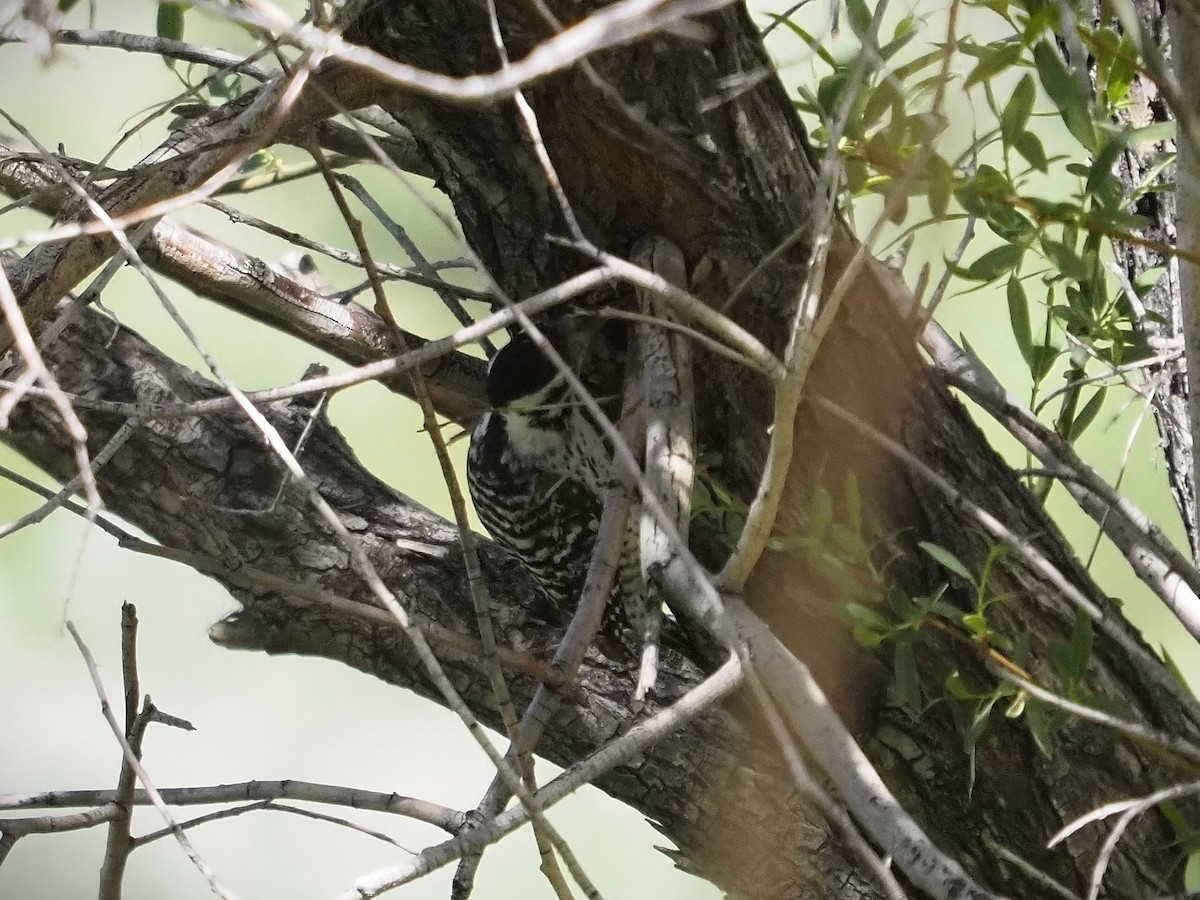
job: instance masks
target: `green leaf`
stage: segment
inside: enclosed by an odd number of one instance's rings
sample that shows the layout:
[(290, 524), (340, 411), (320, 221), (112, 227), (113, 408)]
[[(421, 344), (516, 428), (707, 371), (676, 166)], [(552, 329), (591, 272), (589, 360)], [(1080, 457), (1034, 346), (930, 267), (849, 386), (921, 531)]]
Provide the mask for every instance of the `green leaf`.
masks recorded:
[(916, 716), (921, 710), (921, 690), (914, 649), (911, 643), (902, 641), (896, 644), (894, 655), (894, 694), (900, 705)]
[(1058, 726), (1058, 722), (1044, 703), (1032, 699), (1026, 702), (1024, 714), (1026, 723), (1036, 745), (1041, 753), (1047, 758), (1051, 758), (1053, 746), (1052, 741), (1053, 735)]
[(846, 5), (847, 18), (855, 35), (861, 39), (866, 37), (870, 29), (872, 18), (872, 14), (863, 0), (847, 0)]
[[(1034, 196), (1028, 196), (1024, 198), (1040, 217), (1046, 220), (1064, 223), (1077, 222), (1082, 216), (1082, 210), (1077, 202), (1063, 201), (1054, 201)], [(1086, 167), (1080, 167), (1082, 171), (1082, 177), (1086, 177), (1088, 171)]]
[(1022, 356), (1028, 366), (1032, 368), (1034, 359), (1033, 350), (1033, 342), (1028, 297), (1020, 280), (1015, 275), (1009, 279), (1006, 290), (1008, 309), (1013, 335)]
[(1011, 719), (1016, 719), (1021, 717), (1024, 713), (1025, 708), (1030, 696), (1023, 691), (1018, 691), (1009, 705), (1004, 711), (1004, 717)]
[(861, 126), (864, 130), (870, 130), (882, 117), (887, 111), (892, 110), (895, 118), (903, 117), (903, 97), (889, 81), (884, 81), (865, 94), (865, 102), (863, 108)]
[(832, 551), (836, 555), (846, 564), (853, 564), (858, 561), (869, 559), (869, 549), (862, 540), (858, 532), (840, 523), (835, 522), (828, 529), (826, 537)]
[(1043, 237), (1040, 243), (1043, 251), (1048, 259), (1061, 275), (1071, 280), (1079, 282), (1086, 281), (1090, 278), (1091, 273), (1084, 260), (1065, 244)]
[(221, 75), (214, 69), (209, 69), (212, 73), (208, 82), (209, 86), (208, 90), (211, 97), (219, 101), (227, 101), (235, 99), (243, 93), (241, 76), (237, 73), (229, 73)]
[(1123, 36), (1115, 52), (1105, 86), (1105, 96), (1111, 104), (1118, 104), (1125, 99), (1136, 75), (1138, 66), (1138, 54), (1129, 38)]
[(982, 164), (971, 177), (963, 180), (956, 191), (956, 196), (959, 202), (967, 212), (986, 218), (997, 205), (1008, 205), (1006, 201), (1013, 193), (1012, 186), (1005, 175), (990, 165)]
[(856, 643), (865, 648), (875, 648), (882, 644), (886, 639), (887, 635), (876, 632), (862, 626), (856, 625), (852, 627), (852, 636)]
[(972, 613), (963, 616), (962, 623), (972, 634), (976, 639), (982, 639), (986, 637), (989, 630), (985, 616), (980, 613)]
[(1091, 657), (1094, 639), (1094, 632), (1092, 620), (1082, 611), (1077, 613), (1074, 627), (1072, 633), (1070, 643), (1071, 660), (1077, 681), (1082, 679), (1086, 674)]
[(1106, 230), (1116, 230), (1139, 231), (1149, 226), (1149, 220), (1143, 216), (1128, 212), (1116, 206), (1108, 207), (1102, 207), (1096, 206), (1089, 217), (1089, 224), (1093, 226), (1101, 226)]
[(1096, 144), (1095, 128), (1089, 109), (1088, 99), (1083, 93), (1080, 82), (1066, 66), (1054, 45), (1047, 41), (1041, 41), (1033, 47), (1034, 62), (1042, 85), (1057, 108), (1071, 134), (1087, 149), (1094, 149)]
[(988, 204), (984, 218), (989, 227), (999, 236), (1009, 243), (1027, 243), (1032, 240), (1036, 233), (1036, 228), (1027, 217), (1006, 203)]
[[(878, 56), (885, 61), (889, 61), (916, 37), (916, 32), (909, 27), (905, 28), (902, 20), (893, 35), (893, 39), (878, 49)], [(909, 21), (911, 25), (911, 17), (907, 17)]]
[(1078, 612), (1076, 617), (1071, 636), (1067, 642), (1057, 642), (1051, 648), (1051, 660), (1056, 673), (1070, 690), (1074, 690), (1086, 674), (1091, 655), (1093, 638), (1092, 621), (1082, 612)]
[(874, 610), (861, 604), (852, 602), (845, 605), (844, 609), (846, 614), (854, 624), (862, 626), (876, 632), (885, 634), (893, 630), (892, 624), (886, 619)]
[(944, 683), (947, 691), (951, 696), (957, 699), (964, 700), (972, 698), (973, 694), (963, 679), (960, 673), (956, 670), (947, 676)]
[(1096, 194), (1102, 190), (1103, 183), (1107, 180), (1116, 182), (1118, 196), (1121, 192), (1120, 182), (1113, 178), (1112, 171), (1118, 157), (1126, 146), (1124, 132), (1105, 130), (1103, 143), (1094, 155), (1085, 188), (1088, 193)]
[(1044, 344), (1034, 347), (1034, 359), (1031, 368), (1031, 375), (1035, 386), (1040, 384), (1050, 372), (1058, 358), (1061, 349), (1048, 344)]
[(971, 279), (985, 282), (994, 280), (1014, 269), (1020, 261), (1025, 251), (1024, 245), (1011, 244), (1005, 244), (986, 252), (967, 268), (964, 273), (964, 277)]
[(1009, 101), (1001, 113), (999, 120), (1002, 138), (1005, 143), (1012, 145), (1020, 134), (1024, 132), (1033, 109), (1036, 96), (1036, 89), (1031, 75), (1026, 73), (1017, 84)]
[(1130, 144), (1149, 142), (1160, 142), (1174, 139), (1177, 131), (1175, 120), (1171, 120), (1148, 125), (1129, 131), (1128, 140)]
[(922, 550), (944, 568), (971, 584), (975, 585), (974, 578), (960, 560), (949, 550), (939, 545), (923, 541), (918, 543)]
[(833, 504), (829, 493), (822, 485), (815, 490), (810, 502), (808, 513), (807, 529), (809, 536), (815, 540), (820, 540), (833, 519)]
[(977, 52), (973, 54), (978, 56), (979, 62), (965, 80), (964, 89), (968, 89), (976, 84), (987, 81), (1001, 72), (1012, 67), (1018, 62), (1023, 49), (1020, 43), (1014, 41), (997, 45), (975, 48)]
[(991, 696), (977, 707), (971, 724), (964, 735), (964, 743), (969, 749), (973, 749), (987, 726), (991, 711), (995, 703), (999, 699), (998, 696)]
[(1077, 414), (1071, 424), (1068, 438), (1071, 443), (1077, 440), (1092, 423), (1103, 407), (1107, 388), (1101, 386), (1083, 408)]
[[(190, 6), (190, 3), (174, 2), (162, 2), (158, 8), (156, 26), (156, 33), (158, 37), (172, 40), (181, 40), (184, 32), (184, 14)], [(168, 65), (173, 65), (173, 60), (166, 60)]]
[(1012, 147), (1032, 166), (1039, 171), (1047, 172), (1049, 162), (1040, 139), (1033, 133), (1029, 131), (1023, 131), (1012, 140)]
[(765, 14), (797, 35), (808, 49), (816, 53), (819, 58), (831, 68), (837, 68), (839, 63), (827, 49), (822, 45), (822, 41), (788, 17), (772, 12), (766, 12)]
[(954, 186), (954, 177), (952, 172), (944, 171), (939, 168), (930, 182), (928, 188), (927, 199), (932, 215), (936, 218), (940, 219), (946, 216), (950, 197)]
[(986, 729), (989, 719), (991, 710), (999, 696), (994, 695), (978, 705), (971, 724), (964, 734), (964, 748), (968, 754), (969, 764), (968, 795), (972, 794), (975, 778), (976, 744)]
[(943, 58), (943, 52), (939, 50), (934, 50), (909, 62), (896, 67), (892, 72), (892, 76), (901, 83), (907, 82), (910, 76), (934, 63), (940, 63)]
[(1145, 269), (1136, 276), (1133, 282), (1137, 293), (1139, 297), (1143, 297), (1155, 288), (1168, 269), (1164, 266), (1153, 266)]
[(1191, 894), (1200, 891), (1200, 849), (1196, 849), (1188, 856), (1184, 872), (1184, 889), (1186, 893)]
[(820, 110), (827, 116), (831, 118), (838, 113), (842, 97), (846, 89), (849, 79), (849, 73), (845, 71), (838, 71), (822, 78), (817, 87), (816, 97)]

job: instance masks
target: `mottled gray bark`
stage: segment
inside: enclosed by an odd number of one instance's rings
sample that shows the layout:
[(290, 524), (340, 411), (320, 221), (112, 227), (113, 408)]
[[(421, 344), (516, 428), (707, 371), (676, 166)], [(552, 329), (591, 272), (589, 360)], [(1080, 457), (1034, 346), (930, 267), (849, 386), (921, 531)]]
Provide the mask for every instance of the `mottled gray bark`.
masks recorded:
[[(281, 482), (283, 470), (254, 428), (237, 411), (156, 423), (140, 428), (98, 478), (107, 505), (166, 545), (208, 558), (204, 570), (226, 584), (245, 608), (213, 629), (222, 643), (238, 648), (317, 655), (338, 660), (439, 701), (401, 631), (263, 586), (259, 573), (322, 588), (360, 603), (374, 605), (345, 550), (314, 514), (302, 491), (289, 487), (272, 510), (263, 513)], [(728, 713), (716, 711), (632, 765), (618, 767), (598, 785), (654, 820), (681, 849), (680, 864), (749, 897), (829, 897), (849, 870), (820, 824), (810, 822), (772, 754)], [(456, 532), (451, 525), (368, 474), (333, 428), (323, 423), (306, 445), (301, 462), (351, 532), (362, 542), (374, 566), (411, 613), (471, 638), (474, 620)], [(133, 334), (90, 312), (49, 350), (49, 359), (64, 389), (96, 398), (148, 404), (218, 396), (212, 385), (166, 358)], [(603, 744), (638, 720), (628, 707), (637, 673), (633, 661), (617, 665), (594, 653), (539, 746), (539, 753), (565, 767)], [(520, 602), (532, 589), (519, 570), (485, 544), (483, 561), (497, 607), (499, 641), (546, 661), (559, 630), (527, 617)], [(3, 440), (59, 478), (71, 478), (74, 458), (53, 410), (29, 402), (21, 407)], [(501, 728), (480, 659), (435, 643), (455, 686), (485, 723)], [(700, 671), (680, 653), (665, 653), (658, 703), (668, 703), (697, 681)], [(701, 851), (718, 821), (746, 834), (773, 833), (782, 844), (756, 850), (740, 842), (712, 856)], [(266, 411), (289, 443), (297, 438), (310, 413), (303, 404), (280, 403)], [(123, 418), (81, 410), (94, 452), (122, 425)], [(517, 702), (527, 703), (536, 684), (530, 676), (509, 672)], [(802, 862), (806, 876), (796, 879), (795, 863)], [(748, 868), (734, 875), (731, 859)]]
[[(1134, 211), (1150, 223), (1137, 235), (1147, 242), (1114, 240), (1117, 259), (1130, 285), (1139, 285), (1141, 275), (1162, 268), (1161, 279), (1139, 299), (1154, 318), (1142, 318), (1142, 328), (1150, 351), (1175, 355), (1167, 362), (1152, 369), (1154, 416), (1163, 444), (1171, 488), (1187, 534), (1193, 557), (1200, 557), (1200, 535), (1197, 531), (1196, 495), (1192, 476), (1193, 456), (1189, 424), (1186, 361), (1182, 353), (1183, 321), (1178, 260), (1160, 248), (1177, 246), (1177, 214), (1174, 190), (1160, 190), (1174, 178), (1174, 167), (1161, 168), (1164, 155), (1174, 151), (1174, 141), (1164, 140), (1133, 145), (1122, 153), (1117, 170), (1128, 192), (1140, 192)], [(1171, 114), (1155, 83), (1145, 73), (1138, 73), (1131, 88), (1131, 105), (1117, 112), (1123, 124), (1138, 128), (1170, 121)], [(1166, 4), (1157, 0), (1135, 0), (1134, 5), (1151, 41), (1169, 62), (1171, 53), (1166, 16)]]

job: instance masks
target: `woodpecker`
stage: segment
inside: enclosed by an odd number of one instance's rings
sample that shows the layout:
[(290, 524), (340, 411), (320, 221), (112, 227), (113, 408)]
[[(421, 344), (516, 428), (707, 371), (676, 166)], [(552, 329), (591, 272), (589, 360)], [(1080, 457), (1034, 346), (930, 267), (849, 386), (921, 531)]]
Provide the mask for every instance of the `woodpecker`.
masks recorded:
[[(604, 493), (610, 481), (611, 446), (560, 374), (526, 335), (518, 335), (495, 354), (488, 367), (487, 390), (491, 407), (473, 431), (467, 462), (468, 486), (479, 517), (496, 542), (520, 562), (540, 589), (557, 620), (567, 621), (579, 599), (597, 538)], [(640, 633), (651, 598), (638, 566), (638, 519), (635, 504), (621, 558), (617, 590), (622, 602), (613, 609)]]

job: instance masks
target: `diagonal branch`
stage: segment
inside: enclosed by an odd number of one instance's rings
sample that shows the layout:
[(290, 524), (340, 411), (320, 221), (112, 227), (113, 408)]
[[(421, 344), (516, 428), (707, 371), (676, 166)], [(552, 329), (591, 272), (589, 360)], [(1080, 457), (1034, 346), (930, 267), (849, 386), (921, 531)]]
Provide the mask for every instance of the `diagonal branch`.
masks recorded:
[[(226, 569), (209, 569), (245, 607), (214, 629), (223, 645), (328, 656), (430, 697), (434, 692), (411, 648), (397, 641), (394, 624), (345, 613), (340, 607), (289, 596), (288, 582), (322, 588), (379, 613), (341, 548), (308, 509), (303, 493), (289, 485), (269, 512), (246, 518), (234, 510), (250, 505), (265, 509), (277, 490), (281, 470), (239, 413), (223, 408), (204, 416), (135, 429), (127, 444), (96, 476), (107, 505), (172, 549), (208, 553)], [(651, 817), (678, 848), (688, 869), (718, 881), (737, 896), (767, 897), (753, 886), (781, 884), (815, 828), (795, 791), (778, 787), (775, 755), (725, 712), (709, 709), (685, 731), (645, 749), (637, 764), (623, 764), (598, 778), (597, 785)], [(455, 528), (376, 480), (355, 463), (337, 433), (321, 423), (306, 447), (306, 469), (344, 520), (353, 523), (362, 547), (387, 583), (403, 590), (413, 612), (464, 636), (473, 633), (473, 616)], [(48, 352), (48, 361), (68, 391), (111, 400), (146, 403), (195, 401), (217, 394), (211, 385), (160, 355), (134, 335), (86, 311)], [(580, 671), (577, 690), (548, 724), (539, 752), (565, 766), (597, 750), (635, 721), (628, 703), (636, 682), (636, 666), (622, 671), (589, 654)], [(555, 628), (527, 619), (519, 599), (533, 589), (508, 559), (484, 543), (481, 556), (485, 575), (493, 587), (499, 641), (508, 646), (549, 646), (560, 638)], [(72, 474), (70, 447), (51, 408), (31, 398), (17, 409), (3, 440), (56, 476)], [(441, 663), (470, 706), (490, 725), (499, 724), (477, 653), (442, 642)], [(714, 829), (733, 822), (749, 832), (768, 834), (785, 850), (750, 873), (741, 868), (735, 847), (709, 846)], [(701, 677), (693, 662), (672, 653), (661, 662), (656, 697), (647, 703), (646, 716), (681, 697)], [(832, 844), (813, 857), (815, 878), (832, 886), (855, 876)], [(290, 443), (307, 421), (307, 408), (282, 402), (267, 406), (265, 413)], [(92, 440), (105, 441), (126, 419), (80, 408)], [(537, 683), (526, 675), (513, 673), (514, 701), (528, 704)], [(236, 575), (246, 563), (275, 579), (250, 589)], [(184, 493), (164, 485), (189, 485)], [(193, 512), (180, 515), (179, 503)]]

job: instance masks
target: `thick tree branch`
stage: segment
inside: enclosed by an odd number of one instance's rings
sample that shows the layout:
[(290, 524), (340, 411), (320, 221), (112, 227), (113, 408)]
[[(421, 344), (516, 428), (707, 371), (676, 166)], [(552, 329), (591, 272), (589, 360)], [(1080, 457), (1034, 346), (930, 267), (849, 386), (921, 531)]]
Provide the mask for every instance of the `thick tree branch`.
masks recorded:
[[(340, 546), (293, 487), (267, 512), (283, 473), (255, 430), (233, 410), (204, 416), (140, 428), (97, 478), (107, 504), (169, 546), (207, 553), (235, 572), (244, 563), (280, 578), (279, 587), (248, 590), (241, 581), (226, 582), (245, 609), (213, 630), (223, 644), (240, 648), (328, 656), (430, 697), (434, 693), (416, 658), (394, 626), (282, 593), (287, 579), (321, 587), (376, 609)], [(822, 827), (806, 817), (797, 796), (776, 783), (776, 762), (767, 745), (752, 740), (730, 714), (712, 710), (688, 730), (650, 749), (637, 765), (620, 766), (599, 780), (599, 786), (650, 816), (682, 851), (686, 867), (746, 897), (818, 897), (851, 874)], [(474, 621), (455, 528), (359, 469), (337, 432), (322, 424), (307, 445), (303, 463), (393, 590), (401, 592), (415, 614), (470, 636)], [(157, 353), (133, 334), (110, 323), (89, 311), (48, 352), (67, 390), (125, 402), (154, 403), (194, 400), (213, 394), (213, 387)], [(617, 666), (591, 652), (580, 673), (580, 687), (550, 723), (539, 751), (562, 766), (580, 760), (636, 721), (627, 704), (637, 676), (637, 665)], [(559, 640), (556, 628), (529, 619), (519, 599), (532, 589), (510, 562), (485, 545), (482, 562), (494, 592), (500, 641), (538, 654)], [(54, 414), (41, 402), (28, 401), (19, 408), (3, 440), (59, 478), (71, 476), (69, 445)], [(499, 726), (480, 659), (468, 651), (448, 649), (441, 655), (454, 683), (484, 720)], [(779, 840), (778, 850), (755, 854), (756, 870), (740, 871), (741, 848), (730, 846), (724, 855), (701, 850), (729, 820), (749, 833), (771, 833)], [(658, 703), (669, 703), (697, 681), (698, 669), (676, 653), (665, 653), (660, 667)], [(266, 413), (286, 437), (298, 435), (307, 411), (285, 403), (272, 405)], [(124, 420), (81, 409), (92, 441), (101, 445)], [(791, 860), (800, 855), (813, 863), (810, 882), (795, 883)], [(512, 680), (516, 700), (527, 704), (537, 683), (525, 676)]]
[[(304, 341), (352, 365), (361, 365), (393, 355), (397, 352), (389, 327), (374, 313), (356, 303), (341, 303), (306, 287), (265, 262), (164, 216), (155, 223), (138, 250), (144, 261), (153, 270), (204, 297)], [(483, 409), (481, 362), (461, 354), (449, 354), (424, 366), (423, 370), (440, 413), (463, 424), (475, 420)], [(39, 210), (54, 217), (62, 213), (65, 188), (52, 166), (6, 141), (0, 143), (0, 171), (0, 190), (16, 199), (27, 199)], [(384, 382), (395, 391), (411, 396), (411, 379), (397, 376)], [(409, 349), (426, 343), (420, 336), (404, 333)], [(86, 171), (73, 169), (82, 182)]]

